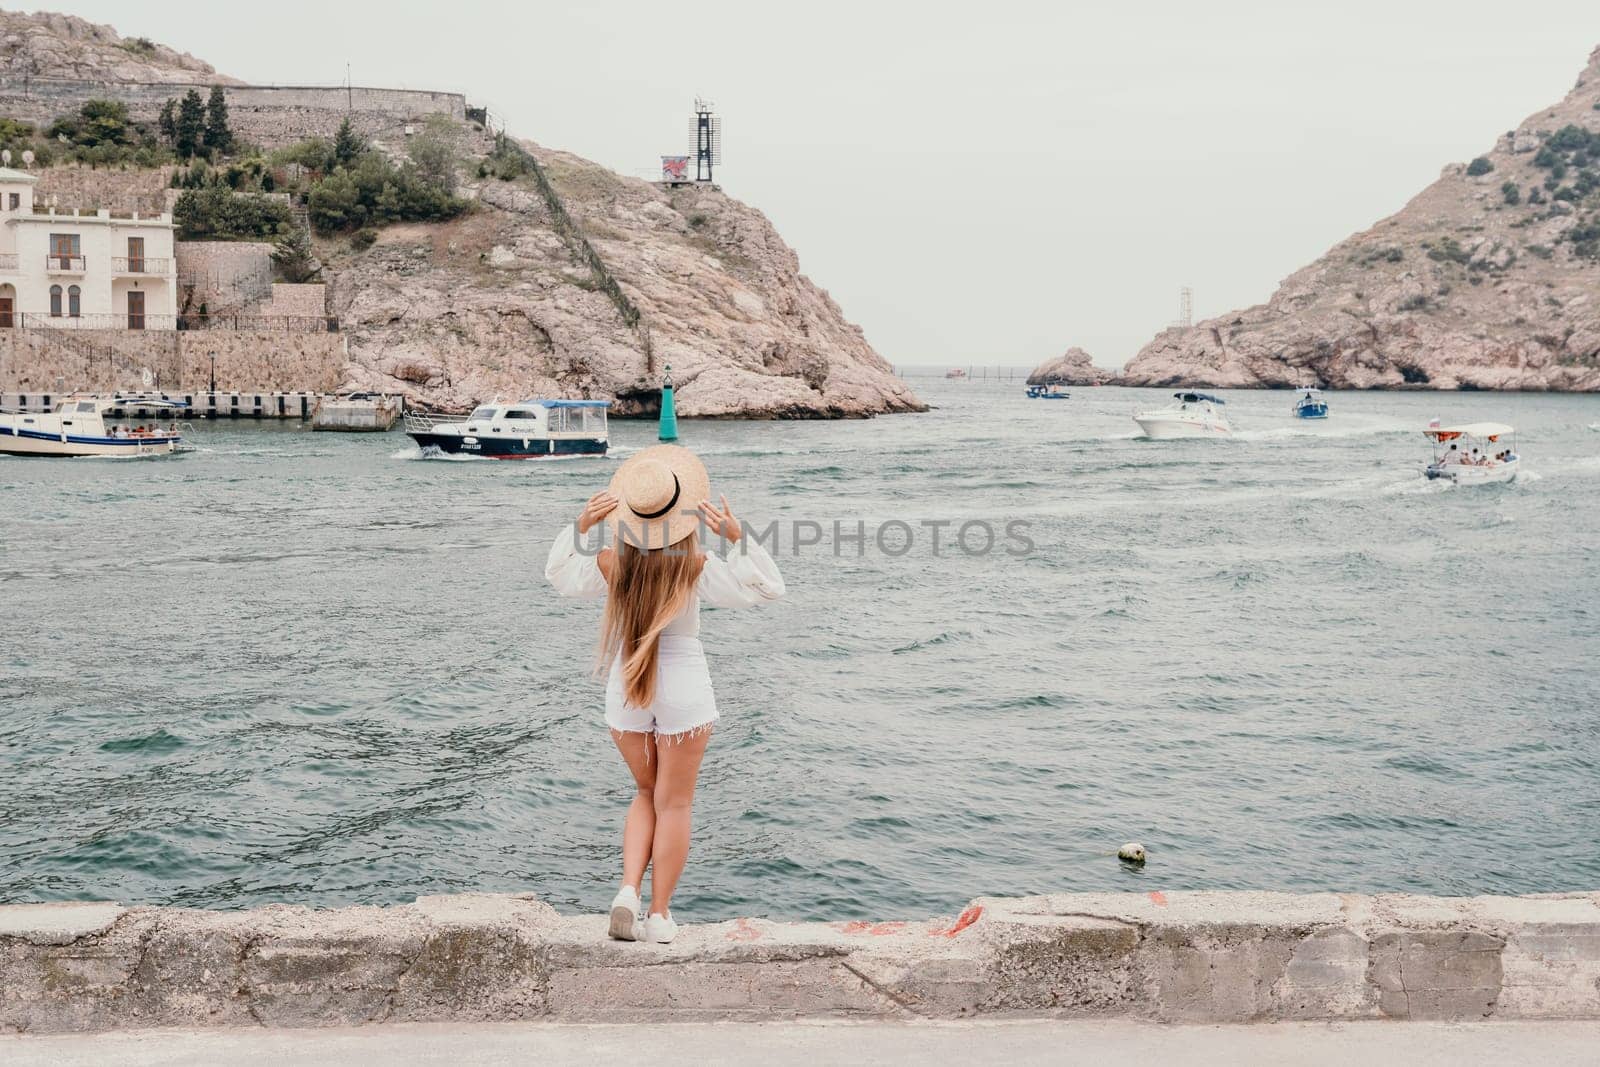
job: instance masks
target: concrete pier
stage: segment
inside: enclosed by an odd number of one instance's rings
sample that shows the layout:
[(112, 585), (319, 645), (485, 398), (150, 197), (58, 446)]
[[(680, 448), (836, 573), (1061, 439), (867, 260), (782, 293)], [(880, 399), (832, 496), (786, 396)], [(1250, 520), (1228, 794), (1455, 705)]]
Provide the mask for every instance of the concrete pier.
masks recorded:
[(283, 905), (235, 913), (77, 903), (0, 906), (0, 1030), (50, 1032), (181, 1026), (339, 1026), (382, 1022), (767, 1020), (788, 1018), (933, 1019), (1012, 1015), (1192, 1022), (1543, 1019), (1600, 1019), (1600, 893), (1461, 898), (1174, 891), (977, 899), (955, 917), (889, 922), (786, 923), (750, 918), (686, 927), (672, 946), (609, 942), (602, 915), (568, 917), (531, 898), (489, 895), (425, 897), (410, 905), (319, 910)]

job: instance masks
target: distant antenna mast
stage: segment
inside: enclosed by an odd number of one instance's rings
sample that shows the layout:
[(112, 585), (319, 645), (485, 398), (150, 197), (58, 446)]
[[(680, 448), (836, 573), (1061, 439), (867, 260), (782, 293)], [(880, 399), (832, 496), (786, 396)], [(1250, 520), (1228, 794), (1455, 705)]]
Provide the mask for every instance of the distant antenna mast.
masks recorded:
[(1185, 328), (1193, 326), (1193, 289), (1187, 286), (1180, 289), (1179, 308), (1178, 317), (1174, 325)]
[(710, 184), (713, 180), (714, 167), (722, 164), (721, 131), (721, 120), (713, 115), (713, 103), (698, 96), (695, 101), (695, 117), (691, 123), (691, 138), (696, 167), (696, 182)]
[(353, 111), (353, 88), (351, 78), (351, 67), (347, 61), (347, 77), (346, 81), (347, 89), (347, 110)]

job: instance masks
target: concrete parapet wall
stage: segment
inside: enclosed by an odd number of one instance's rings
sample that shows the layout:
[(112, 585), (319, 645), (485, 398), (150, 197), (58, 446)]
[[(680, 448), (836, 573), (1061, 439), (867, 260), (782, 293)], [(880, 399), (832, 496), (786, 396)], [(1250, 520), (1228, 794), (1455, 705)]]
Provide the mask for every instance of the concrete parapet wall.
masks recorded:
[(407, 907), (318, 910), (278, 905), (244, 913), (77, 903), (0, 906), (0, 1029), (38, 1032), (180, 1025), (318, 1026), (391, 1021), (729, 1019), (804, 1017), (952, 1017), (1002, 1013), (1205, 1022), (1288, 1020), (1600, 1018), (1600, 892), (1496, 899), (1178, 892), (977, 899), (956, 918), (900, 922), (782, 923), (748, 919), (685, 928), (672, 946), (609, 942), (603, 916), (564, 917), (532, 898), (487, 895), (426, 897)]

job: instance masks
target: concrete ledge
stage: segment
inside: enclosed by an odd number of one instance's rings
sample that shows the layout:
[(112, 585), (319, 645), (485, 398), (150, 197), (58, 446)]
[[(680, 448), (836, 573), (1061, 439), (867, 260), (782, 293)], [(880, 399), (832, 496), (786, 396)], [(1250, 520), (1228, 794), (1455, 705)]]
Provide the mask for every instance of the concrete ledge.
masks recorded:
[(685, 928), (671, 947), (609, 942), (600, 916), (565, 917), (532, 898), (488, 895), (426, 897), (402, 907), (319, 910), (278, 905), (244, 913), (76, 903), (0, 906), (0, 1031), (46, 1032), (165, 1026), (326, 1026), (392, 1021), (891, 1018), (1024, 1014), (1185, 1022), (1390, 1019), (1600, 1019), (1600, 892), (1501, 898), (1152, 892), (977, 899), (958, 916), (927, 921), (787, 923), (748, 919)]

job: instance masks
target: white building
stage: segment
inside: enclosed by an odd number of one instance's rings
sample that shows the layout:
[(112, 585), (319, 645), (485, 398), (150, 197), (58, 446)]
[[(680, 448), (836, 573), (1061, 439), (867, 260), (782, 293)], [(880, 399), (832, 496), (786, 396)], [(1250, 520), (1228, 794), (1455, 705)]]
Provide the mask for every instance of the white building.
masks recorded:
[(135, 329), (176, 329), (177, 301), (173, 222), (170, 215), (115, 217), (105, 208), (91, 215), (34, 204), (35, 176), (0, 166), (0, 327), (35, 326)]

